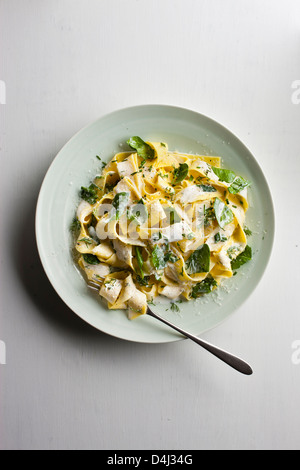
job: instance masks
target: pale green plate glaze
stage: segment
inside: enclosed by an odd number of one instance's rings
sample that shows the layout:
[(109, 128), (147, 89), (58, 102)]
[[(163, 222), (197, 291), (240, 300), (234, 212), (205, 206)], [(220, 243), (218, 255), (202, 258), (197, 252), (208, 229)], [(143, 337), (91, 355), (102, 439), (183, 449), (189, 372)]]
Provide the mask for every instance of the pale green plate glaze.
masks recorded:
[(164, 141), (168, 143), (170, 149), (182, 152), (221, 156), (223, 160), (223, 167), (232, 169), (253, 182), (250, 191), (250, 208), (247, 217), (247, 224), (254, 233), (248, 241), (253, 250), (253, 260), (239, 270), (236, 276), (224, 283), (224, 287), (200, 300), (181, 303), (179, 313), (173, 313), (165, 302), (152, 308), (180, 326), (197, 335), (220, 324), (248, 298), (259, 282), (267, 265), (272, 249), (274, 234), (274, 214), (272, 201), (268, 185), (260, 167), (252, 155), (239, 139), (221, 125), (207, 117), (192, 111), (171, 106), (157, 105), (146, 105), (121, 110), (101, 118), (75, 135), (59, 153), (48, 170), (39, 195), (36, 216), (36, 234), (38, 248), (42, 263), (49, 279), (58, 294), (75, 313), (89, 324), (106, 333), (124, 339), (138, 342), (159, 343), (170, 342), (182, 339), (177, 333), (148, 316), (144, 316), (132, 321), (127, 320), (126, 311), (110, 311), (104, 306), (99, 297), (88, 289), (84, 280), (73, 263), (71, 252), (72, 239), (69, 228), (79, 201), (79, 190), (82, 185), (87, 186), (100, 169), (101, 165), (95, 155), (100, 155), (103, 160), (110, 160), (115, 153), (127, 148), (126, 142), (131, 135), (138, 135), (145, 140)]

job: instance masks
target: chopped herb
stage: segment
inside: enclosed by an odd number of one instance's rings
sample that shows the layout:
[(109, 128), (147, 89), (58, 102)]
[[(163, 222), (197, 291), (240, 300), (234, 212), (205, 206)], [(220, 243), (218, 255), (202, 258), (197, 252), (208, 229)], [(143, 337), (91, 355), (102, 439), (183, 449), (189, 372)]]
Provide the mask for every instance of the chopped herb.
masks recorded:
[(216, 218), (220, 227), (223, 228), (228, 224), (232, 222), (234, 218), (234, 216), (231, 210), (227, 207), (225, 203), (223, 202), (218, 198), (216, 198), (214, 204), (214, 210)]
[(189, 170), (189, 168), (188, 164), (184, 163), (180, 163), (178, 168), (175, 168), (173, 178), (173, 185), (179, 184), (179, 183), (185, 179), (188, 174)]
[(171, 251), (169, 251), (165, 254), (164, 259), (166, 263), (169, 262), (174, 263), (178, 261), (180, 259)]
[(252, 259), (252, 251), (251, 247), (247, 245), (244, 251), (239, 255), (238, 255), (236, 259), (231, 262), (231, 266), (232, 270), (236, 270), (237, 269)]
[(176, 313), (181, 311), (180, 310), (180, 309), (178, 305), (174, 302), (172, 302), (170, 306), (171, 311), (176, 312)]
[(90, 254), (83, 254), (84, 261), (89, 264), (94, 265), (100, 264), (100, 262), (97, 256)]
[(204, 208), (204, 226), (207, 227), (210, 223), (212, 221), (216, 219), (213, 207), (208, 207), (210, 208)]
[(141, 276), (137, 275), (136, 277), (136, 281), (142, 286), (149, 287), (150, 276), (145, 276), (142, 278)]
[(96, 154), (96, 158), (101, 161), (101, 157), (97, 155)]
[(80, 229), (81, 225), (77, 217), (75, 216), (70, 226), (70, 231), (72, 232), (76, 232)]
[(80, 242), (84, 242), (87, 248), (88, 248), (88, 246), (94, 243), (95, 243), (93, 239), (86, 237), (83, 238), (77, 241)]
[(213, 277), (209, 276), (207, 276), (204, 280), (194, 286), (191, 293), (191, 297), (196, 298), (197, 298), (204, 294), (210, 293), (214, 288), (215, 287), (217, 287), (217, 283)]
[(136, 136), (130, 138), (127, 142), (128, 145), (132, 148), (136, 150), (138, 155), (146, 161), (148, 159), (154, 159), (155, 157), (155, 153), (152, 147), (141, 139), (140, 137)]
[(252, 235), (252, 231), (246, 226), (244, 226), (244, 232), (246, 235), (247, 236), (251, 236)]
[(94, 205), (96, 202), (98, 198), (98, 192), (99, 188), (93, 182), (88, 188), (85, 187), (81, 187), (80, 195), (82, 199), (83, 199), (89, 203), (89, 204)]
[(161, 144), (159, 144), (163, 147), (166, 147), (166, 144), (161, 142)]
[(210, 249), (208, 245), (204, 244), (199, 248), (192, 253), (186, 262), (187, 269), (189, 274), (191, 274), (209, 272), (210, 268)]
[(224, 242), (228, 240), (229, 239), (224, 236), (219, 232), (215, 234), (214, 239), (216, 243), (220, 242)]

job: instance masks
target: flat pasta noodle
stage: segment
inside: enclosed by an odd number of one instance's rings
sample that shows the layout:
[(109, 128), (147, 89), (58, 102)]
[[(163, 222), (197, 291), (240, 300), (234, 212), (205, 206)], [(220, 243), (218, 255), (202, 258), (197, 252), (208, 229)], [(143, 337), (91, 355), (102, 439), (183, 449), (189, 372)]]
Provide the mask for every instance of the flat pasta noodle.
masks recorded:
[[(232, 192), (231, 185), (235, 172), (221, 168), (221, 158), (217, 156), (203, 156), (170, 151), (165, 142), (144, 142), (139, 139), (136, 151), (133, 138), (128, 142), (132, 147), (131, 151), (117, 153), (93, 181), (92, 189), (83, 187), (82, 198), (76, 213), (79, 228), (75, 243), (79, 265), (88, 280), (99, 286), (99, 294), (107, 303), (109, 309), (127, 309), (129, 318), (133, 319), (147, 312), (147, 303), (160, 295), (173, 301), (181, 297), (190, 300), (212, 291), (225, 279), (234, 275), (231, 264), (247, 247), (247, 239), (244, 227), (248, 203), (247, 187), (237, 192), (241, 178), (237, 179)], [(83, 197), (90, 192), (92, 197)]]

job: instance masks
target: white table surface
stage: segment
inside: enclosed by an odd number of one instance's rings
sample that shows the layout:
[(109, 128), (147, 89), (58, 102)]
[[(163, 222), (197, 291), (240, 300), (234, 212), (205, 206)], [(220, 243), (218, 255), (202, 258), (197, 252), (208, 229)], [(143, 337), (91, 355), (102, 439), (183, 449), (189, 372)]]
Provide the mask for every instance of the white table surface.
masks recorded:
[[(300, 259), (299, 184), (300, 174), (299, 97), (292, 87), (299, 80), (300, 0), (0, 0), (0, 78), (6, 87), (6, 104), (0, 104), (1, 122), (1, 239), (1, 295), (0, 340), (6, 351), (6, 364), (0, 365), (0, 449), (300, 449), (300, 366), (292, 358), (294, 341), (300, 340), (299, 263)], [(66, 307), (51, 287), (40, 263), (35, 243), (34, 220), (37, 196), (46, 170), (61, 147), (75, 132), (102, 115), (120, 108), (146, 103), (169, 104), (189, 108), (210, 116), (232, 130), (252, 151), (268, 179), (276, 210), (276, 234), (273, 254), (261, 283), (242, 307), (222, 325), (205, 334), (204, 338), (247, 359), (255, 370), (252, 377), (242, 376), (189, 341), (158, 345), (135, 344), (104, 335), (83, 322)]]

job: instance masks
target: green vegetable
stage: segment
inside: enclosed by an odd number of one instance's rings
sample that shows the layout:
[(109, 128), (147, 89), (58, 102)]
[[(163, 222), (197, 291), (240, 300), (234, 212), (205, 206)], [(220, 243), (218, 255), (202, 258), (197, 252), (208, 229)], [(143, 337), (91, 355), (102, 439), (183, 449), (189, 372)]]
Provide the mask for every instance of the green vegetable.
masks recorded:
[(75, 216), (70, 226), (71, 233), (72, 232), (76, 232), (80, 229), (81, 225), (77, 217)]
[(176, 210), (172, 207), (164, 207), (164, 210), (169, 220), (170, 225), (181, 222), (181, 218), (178, 214)]
[(130, 194), (127, 192), (121, 192), (117, 194), (116, 195), (112, 202), (112, 206), (114, 207), (115, 211), (115, 220), (119, 220), (121, 216), (122, 216), (126, 209), (128, 204)]
[(141, 276), (137, 275), (136, 280), (141, 286), (144, 286), (149, 287), (150, 276), (145, 276), (142, 278)]
[(239, 193), (245, 188), (250, 185), (251, 185), (251, 182), (246, 180), (243, 178), (239, 176), (237, 176), (232, 183), (228, 190), (231, 194), (235, 194)]
[(220, 227), (223, 228), (228, 224), (232, 222), (234, 218), (234, 216), (232, 212), (227, 206), (227, 205), (218, 198), (216, 198), (214, 204), (214, 210), (216, 218)]
[(202, 184), (200, 185), (196, 185), (202, 189), (202, 191), (207, 192), (214, 192), (218, 191), (212, 186), (210, 185), (206, 185)]
[(128, 145), (132, 148), (136, 150), (138, 155), (142, 158), (146, 160), (149, 159), (154, 159), (155, 157), (155, 153), (152, 147), (141, 139), (141, 138), (137, 136), (132, 136), (127, 142)]
[(156, 245), (153, 250), (152, 253), (151, 258), (153, 266), (158, 270), (164, 269), (166, 265), (164, 252), (162, 248), (158, 245)]
[(189, 170), (189, 166), (185, 163), (180, 163), (178, 169), (177, 167), (174, 171), (173, 181), (173, 185), (179, 184), (179, 183), (185, 179), (188, 174)]
[(181, 311), (180, 310), (180, 309), (178, 305), (174, 302), (172, 302), (170, 306), (171, 311), (176, 312), (176, 313)]
[(95, 244), (94, 240), (88, 237), (85, 237), (77, 241), (80, 242), (84, 242), (87, 248), (88, 248), (88, 246), (93, 244), (94, 242)]
[(193, 252), (186, 262), (187, 269), (189, 274), (191, 274), (209, 272), (210, 268), (210, 250), (209, 245), (205, 244)]
[(219, 180), (224, 182), (231, 183), (233, 182), (236, 177), (236, 175), (233, 171), (225, 169), (218, 168), (216, 167), (212, 167), (213, 172), (218, 176)]
[(246, 226), (244, 226), (244, 232), (246, 235), (247, 236), (251, 236), (252, 235), (252, 231)]
[(214, 238), (216, 243), (220, 242), (224, 242), (228, 240), (228, 239), (219, 232), (215, 234)]
[(178, 261), (180, 259), (171, 251), (169, 251), (165, 254), (164, 259), (166, 263), (169, 262), (174, 263)]
[(213, 288), (217, 286), (217, 283), (213, 277), (209, 276), (199, 283), (196, 284), (193, 288), (191, 293), (191, 297), (196, 298), (204, 294), (210, 293), (213, 289)]
[(208, 207), (210, 208), (204, 208), (204, 226), (207, 227), (210, 223), (211, 220), (215, 220), (215, 215), (213, 207)]
[(100, 264), (100, 262), (98, 258), (97, 257), (97, 256), (90, 254), (83, 254), (84, 261), (89, 264), (94, 265)]
[(236, 259), (231, 262), (231, 266), (232, 270), (235, 270), (239, 268), (246, 263), (252, 259), (252, 251), (251, 247), (247, 245), (244, 251), (239, 255), (238, 255)]
[(136, 205), (128, 209), (127, 216), (130, 221), (135, 221), (138, 225), (142, 225), (144, 223), (148, 220), (148, 212), (143, 200), (142, 198)]
[(140, 250), (139, 247), (136, 246), (135, 248), (137, 261), (140, 272), (140, 275), (141, 279), (144, 279), (144, 273), (143, 269), (144, 261)]
[(99, 189), (93, 182), (88, 188), (82, 187), (81, 188), (80, 194), (81, 198), (85, 200), (92, 205), (94, 205), (96, 202), (98, 198), (98, 191)]

